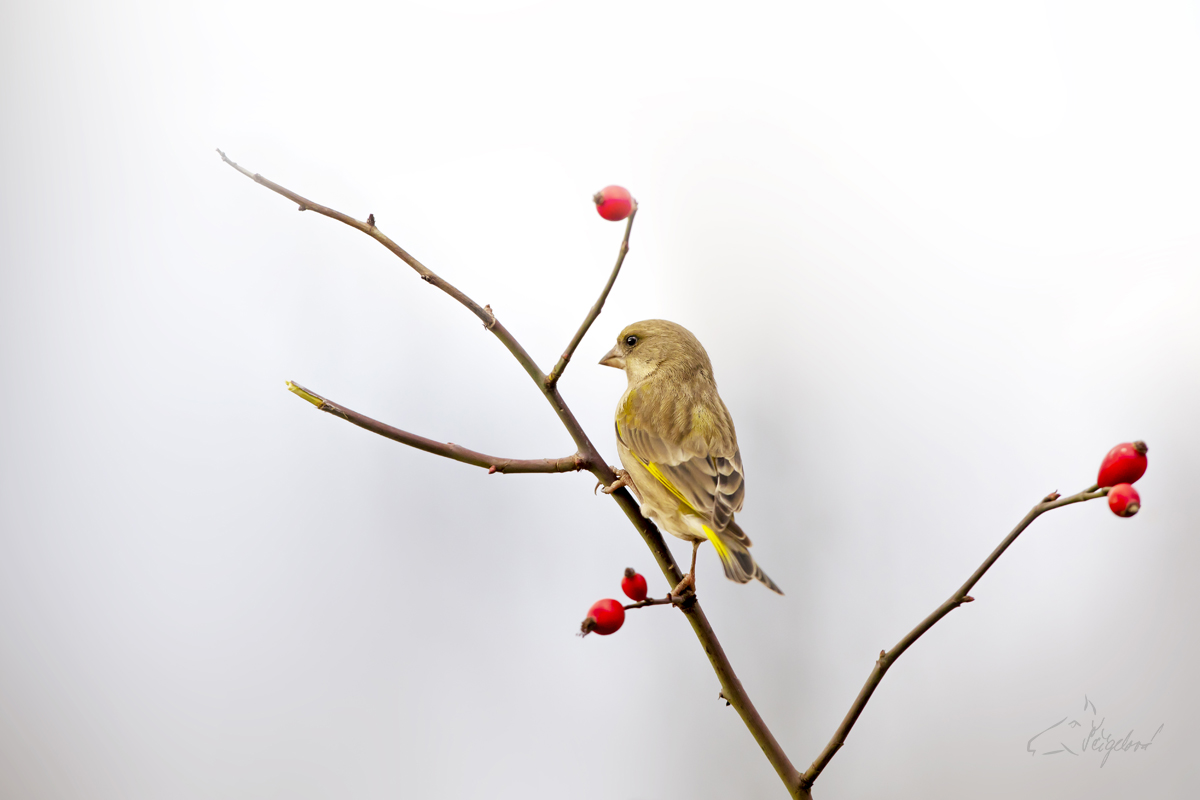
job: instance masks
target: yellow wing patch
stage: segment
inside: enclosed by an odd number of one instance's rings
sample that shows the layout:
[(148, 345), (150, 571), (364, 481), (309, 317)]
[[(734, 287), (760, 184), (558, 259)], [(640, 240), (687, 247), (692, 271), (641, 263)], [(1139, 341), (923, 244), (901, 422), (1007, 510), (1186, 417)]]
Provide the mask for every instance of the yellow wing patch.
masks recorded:
[(716, 550), (719, 557), (723, 563), (729, 563), (732, 557), (727, 547), (708, 525), (702, 526), (703, 531)]
[(656, 464), (646, 461), (634, 453), (645, 466), (650, 473), (675, 496), (690, 513), (699, 515), (699, 513), (682, 494), (663, 474)]

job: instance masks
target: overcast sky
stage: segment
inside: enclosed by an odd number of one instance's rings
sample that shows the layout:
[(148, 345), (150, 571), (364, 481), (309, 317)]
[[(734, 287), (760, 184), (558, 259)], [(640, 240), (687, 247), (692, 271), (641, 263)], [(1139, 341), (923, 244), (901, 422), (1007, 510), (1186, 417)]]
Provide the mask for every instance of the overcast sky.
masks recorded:
[[(706, 345), (738, 431), (748, 482), (741, 523), (785, 596), (725, 581), (712, 551), (700, 552), (699, 596), (743, 683), (794, 762), (805, 769), (829, 739), (879, 655), (952, 593), (1039, 498), (1086, 488), (1109, 447), (1140, 437), (1151, 447), (1140, 515), (1118, 520), (1101, 501), (1062, 509), (1038, 520), (957, 609), (897, 662), (815, 790), (823, 798), (1170, 798), (1194, 793), (1200, 615), (1196, 601), (1200, 459), (1200, 4), (1189, 2), (584, 3), (488, 3), (51, 2), (6, 6), (0, 26), (0, 387), (0, 796), (7, 798), (753, 798), (786, 796), (677, 611), (645, 608), (612, 637), (573, 635), (592, 601), (618, 595), (622, 568), (639, 567), (660, 596), (667, 589), (639, 537), (587, 474), (503, 476), (417, 452), (320, 413), (284, 389), (288, 379), (400, 428), (514, 459), (569, 456), (573, 444), (526, 375), (476, 319), (365, 236), (294, 206), (223, 165), (214, 149), (316, 201), (365, 218), (496, 314), (548, 371), (596, 297), (615, 258), (622, 228), (595, 215), (590, 194), (610, 182), (628, 186), (641, 204), (622, 278), (560, 385), (564, 398), (613, 464), (612, 414), (625, 377), (595, 364), (627, 322), (657, 316), (683, 323)], [(1063, 742), (1080, 745), (1090, 724), (1153, 746), (1112, 755), (1028, 752), (1029, 739), (1062, 719)]]

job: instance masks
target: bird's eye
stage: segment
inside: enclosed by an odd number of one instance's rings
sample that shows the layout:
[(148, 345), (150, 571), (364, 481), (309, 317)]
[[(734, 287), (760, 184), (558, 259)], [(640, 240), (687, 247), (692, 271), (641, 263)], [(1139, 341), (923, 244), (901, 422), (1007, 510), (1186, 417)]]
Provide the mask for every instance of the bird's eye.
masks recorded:
[(627, 347), (631, 348), (635, 346), (638, 342), (638, 337), (634, 335), (630, 335), (625, 338), (625, 343)]

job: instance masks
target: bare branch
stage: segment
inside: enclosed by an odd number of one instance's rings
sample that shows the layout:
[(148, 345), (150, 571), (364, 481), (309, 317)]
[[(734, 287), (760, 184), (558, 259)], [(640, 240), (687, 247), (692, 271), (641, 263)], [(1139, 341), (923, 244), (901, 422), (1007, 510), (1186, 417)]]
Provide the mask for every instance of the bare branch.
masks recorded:
[(489, 331), (497, 337), (537, 383), (544, 384), (545, 377), (532, 358), (506, 329), (497, 320), (489, 308), (482, 307), (454, 286), (437, 275), (384, 234), (376, 227), (373, 213), (365, 223), (341, 212), (314, 202), (256, 173), (252, 173), (229, 159), (221, 149), (217, 151), (225, 163), (256, 182), (296, 203), (301, 211), (310, 210), (343, 223), (372, 237), (416, 271), (421, 279), (445, 292), (475, 314)]
[(632, 226), (638, 210), (636, 200), (628, 219), (618, 257), (608, 280), (600, 295), (546, 380), (546, 385), (552, 387), (556, 385), (579, 344), (601, 312), (608, 296), (615, 283), (629, 249), (629, 240)]
[(488, 469), (488, 473), (558, 473), (579, 471), (587, 468), (583, 458), (577, 454), (559, 459), (544, 459), (528, 460), (499, 458), (476, 452), (452, 443), (441, 443), (399, 429), (373, 419), (331, 401), (295, 383), (287, 381), (288, 389), (321, 410), (350, 422), (364, 429), (409, 446), (440, 456), (464, 463)]
[(812, 785), (840, 748), (884, 675), (906, 649), (955, 608), (974, 600), (968, 593), (1020, 534), (1041, 514), (1060, 507), (1105, 496), (1109, 489), (1093, 487), (1063, 499), (1055, 491), (1034, 506), (1031, 510), (958, 590), (904, 637), (889, 651), (882, 651), (871, 673), (849, 711), (823, 751), (799, 780), (799, 786), (806, 790)]

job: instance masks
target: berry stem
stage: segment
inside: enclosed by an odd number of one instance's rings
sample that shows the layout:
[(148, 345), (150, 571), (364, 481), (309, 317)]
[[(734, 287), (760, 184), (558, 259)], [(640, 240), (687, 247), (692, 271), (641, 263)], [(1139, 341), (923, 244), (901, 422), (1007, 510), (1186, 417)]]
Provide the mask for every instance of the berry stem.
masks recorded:
[(682, 601), (669, 595), (661, 599), (649, 598), (638, 602), (625, 605), (624, 608), (628, 610), (657, 605), (682, 605)]
[(615, 283), (629, 249), (629, 240), (632, 226), (638, 210), (636, 201), (628, 218), (617, 260), (608, 280), (599, 297), (592, 307), (560, 358), (546, 379), (546, 388), (553, 388), (561, 377), (574, 352), (600, 313)]

